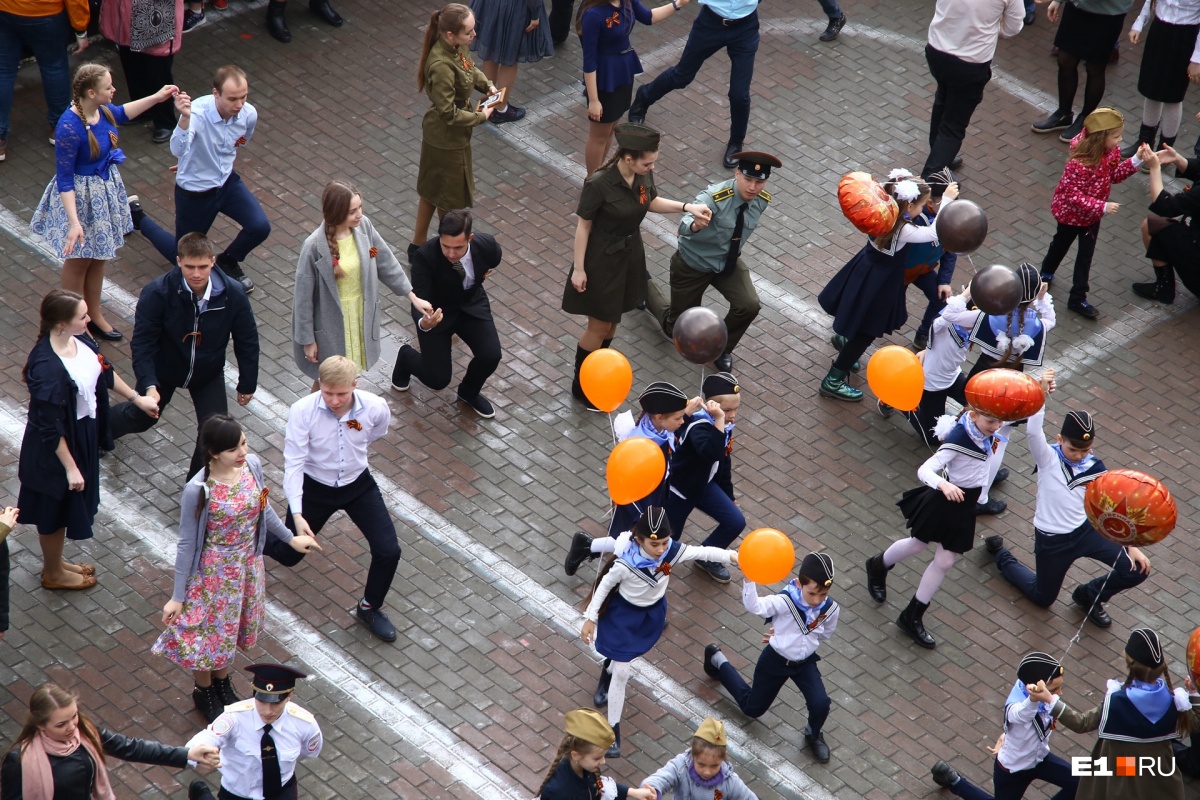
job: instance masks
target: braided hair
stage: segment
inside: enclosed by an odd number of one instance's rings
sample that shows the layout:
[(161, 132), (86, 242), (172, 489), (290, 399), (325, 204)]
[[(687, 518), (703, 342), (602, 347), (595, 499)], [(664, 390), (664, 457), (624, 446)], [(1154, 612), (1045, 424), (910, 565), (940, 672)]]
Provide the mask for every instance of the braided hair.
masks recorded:
[(1009, 338), (1005, 353), (993, 366), (998, 367), (1003, 367), (1020, 359), (1024, 351), (1014, 352), (1015, 340), (1022, 336), (1027, 317), (1027, 310), (1037, 298), (1041, 287), (1041, 279), (1039, 271), (1031, 263), (1024, 262), (1015, 269), (1022, 288), (1021, 301), (1015, 310), (1008, 314), (1005, 329), (1006, 334), (1011, 332), (1015, 314), (1017, 317), (1017, 331), (1016, 336)]
[(345, 182), (334, 180), (327, 183), (322, 196), (322, 207), (325, 234), (335, 278), (340, 279), (345, 277), (345, 271), (340, 264), (340, 248), (335, 237), (337, 227), (343, 224), (349, 215), (352, 201), (356, 197), (361, 197), (361, 193), (352, 185)]
[[(111, 75), (108, 68), (100, 64), (91, 63), (82, 65), (77, 69), (72, 82), (72, 105), (82, 120), (87, 130), (91, 158), (98, 159), (100, 155), (99, 144), (85, 114), (82, 103), (82, 99), (89, 90), (97, 90), (104, 77)], [(115, 117), (106, 106), (102, 105), (98, 108), (113, 128), (117, 127)], [(110, 134), (112, 147), (117, 147), (117, 134)]]
[(560, 762), (572, 752), (587, 754), (594, 750), (603, 750), (599, 746), (567, 733), (562, 740), (554, 757), (535, 796), (540, 796), (545, 787), (553, 776)]

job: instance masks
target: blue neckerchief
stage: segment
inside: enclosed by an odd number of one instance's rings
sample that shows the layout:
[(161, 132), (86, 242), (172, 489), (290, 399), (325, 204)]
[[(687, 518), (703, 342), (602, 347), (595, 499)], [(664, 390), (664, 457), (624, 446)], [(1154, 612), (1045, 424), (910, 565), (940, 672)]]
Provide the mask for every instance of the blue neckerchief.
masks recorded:
[(660, 446), (668, 445), (674, 450), (675, 440), (674, 434), (670, 432), (657, 430), (654, 425), (649, 414), (645, 414), (640, 420), (634, 430), (630, 432), (629, 436), (639, 436), (653, 440)]
[(820, 608), (820, 605), (814, 607), (807, 604), (803, 598), (803, 590), (793, 581), (788, 582), (784, 587), (782, 591), (795, 603), (796, 607), (804, 612), (806, 621)]
[[(1009, 315), (987, 315), (988, 323), (993, 333), (998, 336), (1003, 333), (1011, 339), (1022, 334), (1034, 339), (1043, 331), (1043, 325), (1036, 311), (1031, 308), (1026, 308), (1018, 314), (1014, 313), (1010, 321)], [(1024, 316), (1025, 322), (1022, 331), (1020, 324), (1020, 314)]]
[(989, 454), (993, 452), (993, 441), (1006, 442), (1010, 440), (998, 431), (990, 436), (985, 436), (971, 420), (969, 413), (964, 413), (960, 418), (960, 424), (966, 431), (973, 442), (986, 450)]
[(703, 788), (714, 789), (724, 783), (731, 769), (727, 762), (722, 762), (720, 769), (712, 778), (704, 779), (696, 772), (694, 765), (694, 758), (689, 758), (688, 765), (688, 774), (693, 783)]
[(1061, 445), (1056, 444), (1051, 447), (1063, 463), (1077, 473), (1085, 471), (1093, 466), (1097, 460), (1094, 454), (1090, 452), (1079, 462), (1072, 461), (1066, 457), (1062, 450)]
[(1160, 678), (1153, 685), (1134, 680), (1125, 691), (1127, 697), (1139, 712), (1151, 722), (1156, 723), (1161, 719), (1173, 705), (1173, 695), (1167, 688), (1164, 680)]
[(640, 546), (636, 540), (632, 540), (620, 557), (631, 564), (638, 569), (650, 568), (652, 567), (657, 568), (661, 563), (666, 554), (665, 552), (659, 559), (653, 559), (644, 554)]
[[(1015, 683), (1005, 702), (1006, 708), (1014, 703), (1018, 703), (1030, 698), (1029, 693), (1024, 683), (1018, 679)], [(1037, 706), (1037, 713), (1042, 714), (1049, 713), (1051, 709), (1046, 703), (1039, 702)]]

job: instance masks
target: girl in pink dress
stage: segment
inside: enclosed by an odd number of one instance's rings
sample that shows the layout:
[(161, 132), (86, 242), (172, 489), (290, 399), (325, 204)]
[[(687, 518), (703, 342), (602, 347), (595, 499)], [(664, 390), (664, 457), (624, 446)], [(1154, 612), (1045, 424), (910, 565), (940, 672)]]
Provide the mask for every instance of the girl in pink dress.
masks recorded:
[(230, 671), (237, 650), (253, 647), (261, 629), (265, 606), (263, 550), (268, 536), (274, 536), (304, 554), (321, 548), (311, 536), (293, 536), (269, 504), (260, 459), (249, 452), (241, 424), (228, 415), (210, 415), (200, 432), (201, 449), (208, 461), (185, 487), (182, 502), (173, 594), (162, 610), (165, 629), (151, 650), (194, 673), (193, 702), (211, 724), (227, 705), (239, 701), (231, 686)]

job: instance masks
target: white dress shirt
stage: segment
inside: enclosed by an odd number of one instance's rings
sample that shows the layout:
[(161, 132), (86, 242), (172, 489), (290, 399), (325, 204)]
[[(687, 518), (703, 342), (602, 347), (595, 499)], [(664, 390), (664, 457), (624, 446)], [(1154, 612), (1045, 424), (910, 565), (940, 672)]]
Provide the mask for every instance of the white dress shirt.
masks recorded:
[[(1059, 695), (1052, 695), (1051, 702), (1042, 711), (1040, 703), (1028, 697), (1021, 701), (1010, 704), (1006, 710), (1005, 741), (997, 756), (998, 763), (1012, 773), (1033, 768), (1050, 754), (1049, 738), (1051, 722), (1057, 717), (1051, 714), (1059, 700)], [(1045, 732), (1044, 738), (1035, 723), (1035, 718)]]
[[(840, 605), (833, 601), (821, 623), (810, 630), (802, 630), (791, 611), (792, 601), (782, 593), (759, 597), (755, 583), (745, 580), (742, 595), (745, 608), (752, 614), (771, 619), (774, 631), (768, 643), (782, 657), (791, 661), (800, 661), (813, 654), (821, 643), (830, 638), (836, 629), (840, 613)], [(812, 624), (820, 617), (816, 609), (803, 609), (807, 624)]]
[(464, 290), (468, 290), (474, 286), (475, 282), (475, 272), (473, 264), (473, 259), (470, 247), (468, 247), (466, 252), (460, 261), (464, 267), (465, 273), (462, 286)]
[[(369, 445), (386, 434), (391, 416), (390, 408), (382, 397), (360, 390), (355, 390), (350, 410), (340, 420), (331, 412), (318, 391), (308, 395), (291, 406), (287, 419), (284, 449), (284, 489), (291, 512), (302, 515), (303, 481), (305, 475), (327, 486), (336, 487), (349, 485), (367, 469)], [(347, 423), (351, 420), (357, 421), (362, 430), (354, 430)]]
[[(1191, 25), (1200, 24), (1200, 0), (1156, 0), (1154, 11), (1155, 18), (1166, 23), (1176, 25)], [(1132, 30), (1140, 32), (1150, 20), (1151, 2), (1147, 0), (1140, 13), (1132, 25)], [(1198, 33), (1192, 54), (1189, 60), (1193, 63), (1200, 63), (1200, 33)]]
[[(221, 764), (220, 769), (222, 787), (233, 794), (252, 800), (263, 800), (264, 796), (261, 745), (264, 723), (258, 713), (253, 699), (246, 699), (230, 706), (209, 726), (192, 737), (185, 746), (189, 749), (198, 745), (219, 747)], [(316, 757), (322, 749), (323, 739), (319, 725), (311, 713), (289, 701), (282, 715), (272, 725), (271, 736), (277, 749), (282, 784), (286, 784), (293, 777), (298, 759)]]
[(1045, 408), (1027, 419), (1027, 437), (1029, 449), (1037, 466), (1037, 487), (1034, 526), (1037, 531), (1046, 534), (1060, 534), (1072, 532), (1087, 520), (1084, 505), (1087, 482), (1081, 483), (1073, 488), (1068, 487), (1068, 473), (1072, 479), (1084, 470), (1074, 468), (1064, 463), (1048, 442), (1044, 434)]
[(227, 120), (222, 119), (216, 107), (215, 96), (210, 94), (193, 101), (188, 130), (176, 126), (170, 141), (171, 152), (178, 158), (176, 185), (188, 191), (205, 191), (223, 186), (231, 175), (238, 148), (248, 142), (253, 136), (258, 116), (255, 108), (247, 101), (238, 113)]
[(993, 59), (999, 36), (1012, 37), (1021, 32), (1025, 14), (1023, 0), (937, 0), (934, 16), (928, 28), (928, 44), (935, 49), (970, 63), (983, 64)]

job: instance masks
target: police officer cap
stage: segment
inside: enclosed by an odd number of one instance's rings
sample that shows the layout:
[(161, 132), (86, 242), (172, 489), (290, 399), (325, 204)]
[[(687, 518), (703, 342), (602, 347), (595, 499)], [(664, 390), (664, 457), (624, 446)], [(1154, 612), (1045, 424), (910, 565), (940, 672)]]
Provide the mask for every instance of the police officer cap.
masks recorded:
[(1125, 648), (1125, 653), (1138, 663), (1152, 667), (1162, 666), (1164, 662), (1163, 650), (1157, 633), (1148, 628), (1139, 628), (1132, 632)]
[(660, 139), (660, 135), (658, 131), (646, 125), (626, 122), (614, 126), (614, 134), (619, 148), (636, 151), (654, 151), (658, 149)]
[(737, 170), (748, 177), (765, 180), (770, 177), (771, 168), (781, 168), (783, 163), (775, 156), (760, 152), (745, 151), (733, 154), (733, 158), (738, 160)]
[(1048, 682), (1063, 675), (1064, 670), (1061, 664), (1051, 656), (1043, 652), (1032, 652), (1024, 657), (1017, 668), (1017, 678), (1024, 684), (1036, 684), (1039, 680)]
[(593, 709), (587, 708), (580, 708), (565, 714), (566, 733), (576, 738), (605, 749), (610, 748), (615, 741), (615, 735), (613, 729), (607, 721), (605, 717)]
[(672, 537), (672, 529), (668, 521), (663, 507), (655, 506), (649, 506), (634, 526), (633, 533), (636, 538), (646, 538), (656, 541), (666, 540)]
[(1095, 429), (1092, 415), (1086, 411), (1069, 411), (1064, 419), (1061, 430), (1061, 436), (1066, 439), (1092, 443), (1095, 435)]
[(714, 745), (723, 747), (727, 745), (727, 739), (724, 724), (720, 721), (710, 717), (706, 717), (695, 732), (694, 737)]
[(647, 386), (639, 397), (639, 402), (644, 412), (651, 414), (669, 414), (684, 410), (689, 400), (682, 391), (669, 382), (657, 381)]
[(1037, 267), (1027, 262), (1020, 264), (1015, 271), (1021, 284), (1022, 295), (1021, 296), (1021, 302), (1026, 303), (1030, 302), (1036, 298), (1040, 290), (1041, 284), (1041, 274)]
[(306, 673), (284, 665), (264, 663), (247, 666), (245, 670), (253, 675), (252, 684), (255, 698), (268, 703), (277, 703), (283, 701), (294, 691), (297, 680), (308, 677)]
[(820, 586), (827, 587), (831, 586), (835, 573), (831, 558), (826, 553), (810, 553), (803, 558), (799, 571), (799, 574), (815, 582)]
[(702, 393), (706, 399), (717, 396), (737, 394), (741, 391), (737, 379), (729, 372), (720, 372), (706, 377), (702, 384)]

